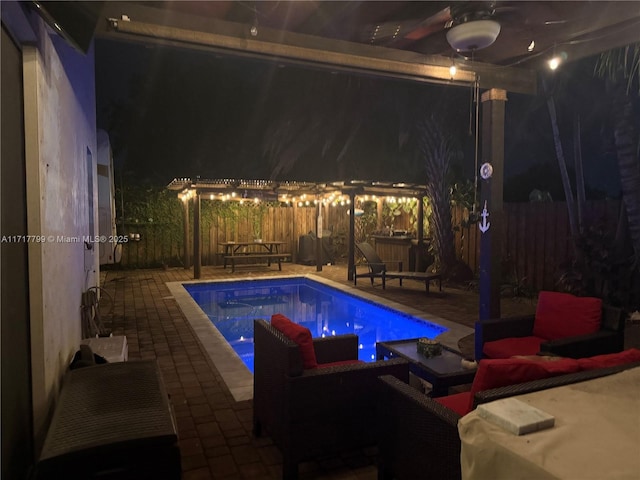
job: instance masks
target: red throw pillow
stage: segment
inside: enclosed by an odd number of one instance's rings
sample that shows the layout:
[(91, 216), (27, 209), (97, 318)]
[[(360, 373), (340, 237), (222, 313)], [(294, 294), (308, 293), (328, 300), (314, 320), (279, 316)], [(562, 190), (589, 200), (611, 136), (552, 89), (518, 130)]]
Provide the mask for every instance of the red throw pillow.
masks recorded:
[(304, 369), (313, 369), (318, 367), (311, 333), (309, 329), (293, 322), (285, 316), (281, 314), (274, 314), (271, 318), (271, 325), (282, 333), (288, 338), (296, 343), (299, 347), (303, 362)]
[(576, 372), (581, 370), (577, 360), (568, 358), (555, 361), (533, 361), (524, 359), (512, 358), (510, 359), (484, 359), (479, 362), (479, 366), (472, 384), (469, 402), (469, 410), (473, 408), (474, 397), (477, 392), (551, 377), (563, 374)]
[(602, 300), (594, 297), (578, 297), (565, 293), (543, 291), (539, 294), (533, 331), (534, 336), (550, 340), (593, 333), (597, 332), (600, 328), (602, 312)]
[(640, 362), (640, 349), (631, 348), (621, 352), (599, 355), (588, 358), (582, 358), (577, 360), (582, 370), (589, 370), (599, 368), (605, 368), (629, 363)]

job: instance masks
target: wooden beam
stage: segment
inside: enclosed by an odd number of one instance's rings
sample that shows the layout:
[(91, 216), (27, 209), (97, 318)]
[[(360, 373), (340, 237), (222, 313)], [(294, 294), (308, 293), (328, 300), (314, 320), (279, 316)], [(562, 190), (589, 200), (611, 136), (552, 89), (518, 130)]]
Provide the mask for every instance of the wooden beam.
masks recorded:
[[(536, 75), (532, 71), (465, 61), (457, 64), (458, 70), (453, 79), (450, 73), (451, 58), (438, 55), (422, 55), (417, 53), (271, 29), (261, 27), (254, 36), (251, 32), (251, 25), (224, 21), (210, 18), (206, 19), (177, 14), (163, 15), (153, 9), (123, 2), (107, 2), (103, 14), (108, 20), (97, 29), (96, 35), (149, 43), (158, 43), (193, 49), (205, 49), (235, 55), (262, 58), (266, 57), (278, 62), (308, 65), (326, 69), (455, 86), (468, 86), (478, 78), (482, 88), (498, 88), (519, 93), (536, 94)], [(121, 20), (124, 13), (131, 20)]]

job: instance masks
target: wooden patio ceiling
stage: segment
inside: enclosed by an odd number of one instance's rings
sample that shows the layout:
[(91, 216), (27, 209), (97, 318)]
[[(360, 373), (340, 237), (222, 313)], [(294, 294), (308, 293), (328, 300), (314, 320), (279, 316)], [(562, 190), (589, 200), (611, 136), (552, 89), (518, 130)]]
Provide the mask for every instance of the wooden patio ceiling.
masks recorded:
[[(520, 93), (536, 93), (536, 71), (547, 68), (547, 61), (554, 52), (571, 61), (640, 41), (640, 1), (531, 1), (469, 2), (415, 1), (151, 1), (115, 2), (109, 1), (104, 3), (96, 35), (113, 39), (212, 51), (216, 54), (264, 58), (284, 64), (302, 64), (375, 75), (408, 78), (419, 81), (467, 85), (478, 79), (481, 88), (497, 88)], [(446, 34), (451, 26), (466, 19), (490, 18), (500, 23), (500, 32), (495, 43), (486, 48), (472, 52), (455, 52), (447, 43)], [(448, 70), (454, 61), (458, 72), (453, 77)]]

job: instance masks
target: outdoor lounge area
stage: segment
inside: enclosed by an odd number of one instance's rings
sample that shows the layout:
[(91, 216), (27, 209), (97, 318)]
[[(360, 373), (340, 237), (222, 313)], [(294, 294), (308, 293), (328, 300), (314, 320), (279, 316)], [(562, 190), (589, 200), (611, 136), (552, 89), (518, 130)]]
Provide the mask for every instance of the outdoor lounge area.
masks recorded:
[[(158, 363), (176, 416), (183, 474), (185, 480), (217, 478), (282, 478), (282, 454), (269, 435), (254, 436), (252, 400), (236, 402), (216, 366), (212, 363), (194, 331), (170, 294), (165, 282), (192, 281), (190, 269), (172, 268), (167, 270), (114, 270), (102, 272), (104, 288), (113, 295), (115, 306), (112, 326), (114, 335), (126, 335), (129, 347), (129, 361), (155, 359)], [(409, 305), (428, 313), (471, 327), (476, 319), (478, 298), (476, 293), (449, 285), (442, 291), (426, 296), (421, 283), (411, 282), (400, 289), (386, 289), (364, 282), (358, 288), (377, 295), (383, 299)], [(375, 446), (302, 461), (299, 465), (299, 479), (378, 479), (378, 450)], [(344, 265), (334, 265), (315, 273), (315, 267), (284, 263), (282, 272), (263, 265), (236, 273), (233, 277), (246, 278), (276, 276), (280, 274), (316, 274), (348, 286)], [(502, 300), (502, 309), (505, 317), (535, 312), (535, 302), (524, 298)], [(203, 267), (203, 280), (220, 280), (232, 277), (228, 268), (217, 267)], [(627, 339), (625, 347), (640, 346), (640, 326), (634, 325), (626, 329)], [(469, 389), (463, 385), (451, 392)], [(415, 389), (415, 395), (422, 395)]]
[[(599, 453), (613, 449), (603, 472), (640, 472), (637, 441), (638, 376), (640, 337), (640, 315), (640, 192), (637, 164), (640, 31), (640, 1), (618, 2), (497, 2), (339, 2), (147, 1), (49, 2), (1, 1), (2, 143), (1, 361), (1, 478), (20, 480), (318, 479), (447, 478), (477, 480), (471, 472), (492, 469), (474, 449), (473, 438), (488, 438), (497, 456), (509, 456), (531, 436), (512, 443), (483, 424), (484, 402), (517, 396), (555, 415), (559, 427), (586, 403), (602, 423), (584, 421), (563, 440), (560, 458), (544, 476), (572, 480), (572, 465), (579, 461), (582, 474)], [(347, 299), (338, 316), (323, 292), (295, 298), (317, 338), (311, 342), (318, 367), (301, 367), (299, 342), (267, 321), (294, 295), (244, 295), (245, 280), (288, 275), (327, 285)], [(579, 292), (625, 310), (612, 315), (604, 305), (574, 332), (545, 332), (534, 297), (542, 291)], [(209, 303), (227, 310), (215, 319), (182, 284), (211, 280), (242, 284), (228, 297)], [(526, 335), (531, 359), (480, 358), (479, 352), (516, 347)], [(474, 330), (476, 322), (517, 316), (526, 320), (513, 329)], [(388, 272), (370, 268), (380, 262), (354, 246), (369, 241), (381, 259), (404, 262)], [(545, 387), (562, 387), (563, 411), (551, 406)], [(573, 358), (541, 358), (557, 345), (571, 345)], [(483, 383), (490, 366), (516, 370)], [(384, 340), (368, 318), (388, 317)], [(503, 479), (519, 469), (517, 464), (498, 462)], [(311, 328), (290, 321), (287, 328), (311, 338)], [(401, 418), (405, 399), (424, 408)], [(514, 456), (537, 467), (547, 455), (530, 462), (522, 448)], [(235, 338), (224, 340), (221, 325), (227, 319)], [(619, 370), (596, 383), (610, 361)], [(560, 427), (541, 433), (553, 445)], [(523, 427), (550, 427), (546, 417)], [(360, 300), (383, 310), (371, 316)], [(224, 316), (243, 304), (245, 316)], [(251, 354), (233, 355), (234, 341)], [(604, 390), (612, 400), (589, 402)], [(193, 308), (185, 308), (181, 294), (190, 298)], [(249, 356), (254, 364), (237, 366)]]

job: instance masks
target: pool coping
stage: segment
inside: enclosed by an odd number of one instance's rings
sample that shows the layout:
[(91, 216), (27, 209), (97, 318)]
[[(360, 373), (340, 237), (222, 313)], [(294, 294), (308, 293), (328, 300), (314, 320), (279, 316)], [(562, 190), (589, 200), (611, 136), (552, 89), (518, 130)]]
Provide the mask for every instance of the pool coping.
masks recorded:
[[(268, 280), (264, 277), (245, 276), (216, 280), (197, 280), (166, 282), (167, 287), (187, 320), (193, 329), (199, 342), (218, 371), (236, 401), (249, 400), (253, 398), (253, 375), (227, 341), (212, 323), (208, 317), (182, 285), (186, 284), (215, 283)], [(359, 290), (355, 287), (349, 286), (313, 274), (269, 276), (269, 280), (281, 279), (304, 278), (317, 282), (338, 290), (438, 325), (447, 328), (447, 330), (435, 338), (448, 347), (458, 350), (458, 343), (459, 339), (473, 333), (473, 329), (414, 308)]]

